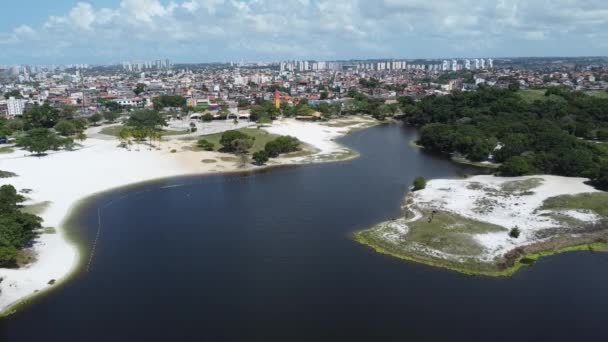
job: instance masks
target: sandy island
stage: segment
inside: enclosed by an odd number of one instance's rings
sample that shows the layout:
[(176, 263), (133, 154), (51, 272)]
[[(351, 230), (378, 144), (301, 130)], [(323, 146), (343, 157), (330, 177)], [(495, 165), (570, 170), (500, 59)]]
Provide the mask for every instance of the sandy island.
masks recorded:
[[(43, 218), (43, 226), (55, 228), (54, 233), (45, 233), (36, 238), (30, 251), (35, 255), (36, 261), (19, 269), (0, 269), (0, 312), (7, 313), (11, 307), (31, 296), (55, 285), (77, 269), (79, 258), (78, 248), (68, 241), (63, 225), (69, 213), (79, 201), (96, 193), (131, 184), (163, 178), (186, 175), (251, 170), (261, 168), (251, 165), (237, 165), (237, 159), (217, 152), (197, 152), (190, 150), (195, 141), (185, 141), (178, 136), (166, 138), (157, 150), (144, 145), (133, 145), (130, 150), (117, 147), (118, 141), (111, 137), (99, 135), (100, 127), (93, 127), (86, 132), (90, 138), (82, 143), (82, 147), (72, 151), (58, 151), (39, 158), (21, 150), (0, 155), (0, 170), (14, 172), (18, 177), (0, 179), (0, 185), (11, 184), (18, 190), (31, 189), (25, 196), (29, 199), (24, 205), (41, 205), (43, 210), (37, 214)], [(357, 155), (333, 141), (353, 130), (368, 127), (375, 123), (372, 119), (357, 117), (330, 121), (326, 123), (300, 122), (292, 119), (281, 120), (264, 129), (273, 134), (294, 136), (313, 149), (307, 155), (289, 156), (273, 159), (268, 166), (340, 160)]]
[[(538, 257), (570, 250), (606, 250), (608, 238), (608, 193), (599, 191), (586, 184), (587, 179), (542, 175), (511, 178), (488, 176), (477, 176), (466, 179), (443, 179), (430, 181), (424, 190), (408, 193), (403, 204), (403, 216), (391, 221), (381, 223), (370, 229), (355, 233), (355, 239), (385, 254), (471, 274), (502, 276), (510, 275), (523, 266), (534, 263)], [(518, 237), (510, 234), (515, 228), (519, 231)]]

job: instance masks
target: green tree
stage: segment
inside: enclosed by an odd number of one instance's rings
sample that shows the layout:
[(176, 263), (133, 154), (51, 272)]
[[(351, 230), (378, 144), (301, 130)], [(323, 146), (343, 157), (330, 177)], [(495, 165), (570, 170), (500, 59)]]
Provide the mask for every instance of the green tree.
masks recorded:
[(133, 91), (138, 96), (145, 91), (146, 87), (146, 85), (141, 83), (138, 83)]
[(104, 112), (103, 114), (103, 118), (107, 121), (112, 123), (116, 121), (120, 116), (120, 114), (116, 112), (108, 111), (110, 112)]
[(520, 229), (517, 227), (513, 227), (509, 232), (509, 236), (512, 238), (517, 239), (520, 235)]
[(180, 96), (166, 95), (163, 95), (153, 98), (153, 105), (155, 110), (160, 110), (169, 107), (180, 108), (186, 105), (187, 101), (185, 97)]
[(34, 105), (29, 111), (24, 114), (25, 126), (26, 129), (37, 128), (50, 128), (54, 127), (59, 120), (59, 111), (56, 109), (51, 107), (48, 103), (44, 103), (42, 106), (38, 105)]
[(260, 166), (265, 164), (268, 162), (269, 158), (269, 156), (267, 152), (263, 150), (262, 150), (254, 153), (253, 156), (252, 156), (255, 163), (255, 164)]
[(168, 125), (163, 115), (156, 111), (148, 110), (141, 110), (135, 112), (131, 114), (126, 124), (131, 127), (153, 129), (158, 129)]
[(54, 127), (55, 131), (64, 136), (70, 136), (76, 133), (77, 130), (72, 121), (63, 119), (65, 120), (60, 120)]
[(287, 136), (281, 136), (267, 143), (266, 144), (264, 149), (267, 153), (269, 157), (276, 158), (281, 154), (293, 152), (298, 151), (301, 143), (298, 139), (293, 137)]
[(244, 139), (236, 139), (232, 141), (231, 145), (231, 149), (234, 153), (239, 154), (246, 154), (252, 147), (254, 142), (254, 138), (246, 138)]
[(5, 215), (14, 212), (18, 210), (20, 204), (25, 201), (25, 197), (17, 193), (16, 189), (11, 185), (4, 185), (0, 187), (0, 215)]
[(515, 156), (510, 158), (504, 163), (503, 163), (499, 169), (499, 172), (504, 176), (519, 176), (527, 174), (530, 172), (530, 167), (526, 159), (519, 156)]
[(22, 99), (23, 97), (20, 92), (21, 91), (14, 89), (16, 90), (12, 90), (4, 94), (4, 98), (7, 99), (11, 98), (9, 97), (13, 97), (16, 99)]
[(30, 152), (38, 155), (42, 155), (45, 152), (52, 149), (55, 150), (62, 146), (65, 146), (69, 141), (65, 139), (62, 139), (54, 133), (47, 129), (43, 128), (36, 128), (26, 132), (26, 135), (17, 139), (17, 144), (23, 147)]
[(89, 123), (90, 121), (94, 126), (96, 125), (100, 122), (102, 121), (103, 117), (101, 114), (97, 113), (92, 115), (88, 118)]
[(248, 150), (253, 144), (254, 138), (240, 131), (235, 130), (231, 130), (223, 133), (220, 139), (220, 143), (222, 146), (222, 151), (225, 152), (243, 153), (243, 150)]

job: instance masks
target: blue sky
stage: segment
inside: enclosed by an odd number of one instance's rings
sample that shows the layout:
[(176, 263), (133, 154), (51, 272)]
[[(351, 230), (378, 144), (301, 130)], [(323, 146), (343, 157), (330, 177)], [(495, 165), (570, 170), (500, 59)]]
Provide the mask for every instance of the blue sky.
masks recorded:
[(413, 58), (608, 55), (608, 0), (303, 0), (95, 0), (85, 1), (63, 0), (44, 1), (36, 0), (19, 0), (5, 4), (0, 18), (0, 64), (57, 63), (101, 63), (168, 58), (176, 62), (199, 62), (245, 60), (383, 58)]

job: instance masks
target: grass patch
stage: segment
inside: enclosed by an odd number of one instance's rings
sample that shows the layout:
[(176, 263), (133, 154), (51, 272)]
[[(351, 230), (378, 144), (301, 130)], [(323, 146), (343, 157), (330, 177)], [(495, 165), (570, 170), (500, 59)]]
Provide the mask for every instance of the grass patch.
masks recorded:
[(379, 253), (393, 256), (400, 259), (421, 263), (430, 266), (446, 269), (468, 275), (478, 276), (507, 277), (511, 276), (524, 267), (534, 265), (540, 258), (568, 252), (580, 251), (595, 252), (608, 252), (608, 243), (600, 242), (588, 243), (534, 253), (523, 256), (516, 261), (512, 266), (502, 269), (496, 263), (484, 263), (472, 261), (471, 259), (464, 259), (457, 261), (435, 257), (402, 249), (397, 244), (389, 243), (384, 239), (373, 233), (373, 229), (353, 233), (355, 241), (372, 248)]
[(586, 193), (575, 195), (566, 195), (548, 198), (544, 202), (540, 209), (543, 210), (590, 210), (604, 217), (608, 217), (608, 193), (600, 192), (596, 193)]
[(6, 154), (14, 152), (14, 149), (12, 147), (4, 146), (6, 147), (1, 147), (0, 150), (0, 154)]
[(478, 234), (507, 231), (506, 228), (478, 221), (468, 219), (451, 213), (443, 212), (430, 213), (425, 212), (422, 219), (416, 221), (408, 224), (410, 229), (406, 239), (407, 241), (421, 244), (428, 247), (445, 253), (466, 256), (473, 256), (481, 254), (483, 251), (482, 247), (472, 238), (472, 234)]
[(46, 201), (30, 205), (24, 206), (21, 210), (22, 212), (27, 213), (34, 215), (40, 215), (48, 208), (51, 203), (52, 202)]
[(501, 186), (501, 190), (510, 194), (514, 194), (527, 193), (543, 184), (543, 178), (529, 178), (529, 179), (513, 181), (504, 182)]
[(13, 173), (14, 172), (4, 171), (0, 170), (0, 178), (6, 178), (17, 177), (17, 174)]
[[(254, 153), (258, 151), (263, 150), (266, 144), (267, 143), (279, 137), (279, 135), (272, 134), (262, 129), (250, 128), (244, 128), (236, 130), (255, 138), (254, 144), (253, 145), (249, 152)], [(217, 151), (223, 147), (220, 143), (220, 140), (223, 133), (215, 133), (217, 134), (205, 135), (198, 138), (203, 138), (210, 142), (214, 144), (214, 150)], [(195, 146), (193, 150), (203, 150)]]

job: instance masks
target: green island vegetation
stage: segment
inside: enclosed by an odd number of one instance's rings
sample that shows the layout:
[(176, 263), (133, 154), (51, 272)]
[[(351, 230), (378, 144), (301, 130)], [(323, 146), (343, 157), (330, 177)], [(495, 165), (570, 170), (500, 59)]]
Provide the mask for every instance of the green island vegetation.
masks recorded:
[(252, 153), (253, 162), (257, 165), (263, 165), (272, 158), (276, 158), (283, 154), (297, 152), (302, 150), (301, 143), (298, 139), (287, 136), (280, 136), (269, 133), (264, 130), (252, 128), (245, 128), (237, 130), (232, 130), (220, 133), (204, 136), (195, 143), (194, 150), (216, 151), (226, 153), (234, 154), (242, 157)]
[(36, 235), (41, 226), (42, 219), (32, 214), (23, 212), (20, 205), (25, 199), (22, 195), (18, 194), (15, 188), (11, 185), (4, 185), (0, 187), (0, 267), (18, 267), (30, 260), (30, 257), (24, 250)]
[(597, 142), (608, 141), (608, 99), (558, 87), (549, 88), (541, 91), (522, 91), (515, 89), (498, 89), (482, 86), (475, 92), (454, 93), (448, 96), (429, 96), (416, 103), (409, 103), (403, 100), (399, 101), (404, 121), (420, 128), (420, 137), (417, 143), (427, 149), (448, 154), (459, 154), (474, 162), (489, 161), (502, 164), (498, 170), (504, 176), (515, 176), (538, 173), (590, 178), (595, 186), (601, 189), (608, 189), (608, 147)]

